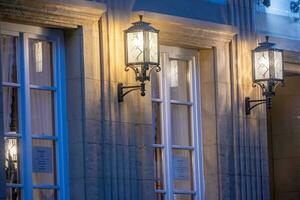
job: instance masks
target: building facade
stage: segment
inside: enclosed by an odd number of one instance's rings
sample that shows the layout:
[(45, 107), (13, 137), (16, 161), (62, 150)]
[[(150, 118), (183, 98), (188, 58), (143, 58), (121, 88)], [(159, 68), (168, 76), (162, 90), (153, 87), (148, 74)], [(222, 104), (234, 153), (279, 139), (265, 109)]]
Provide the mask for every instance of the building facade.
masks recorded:
[[(299, 150), (298, 135), (298, 103), (297, 76), (300, 71), (299, 12), (290, 11), (290, 1), (282, 0), (272, 1), (268, 8), (259, 0), (201, 0), (188, 2), (183, 0), (105, 0), (101, 1), (71, 0), (0, 0), (1, 72), (2, 89), (0, 93), (1, 104), (0, 161), (0, 199), (17, 200), (52, 200), (56, 199), (87, 200), (189, 200), (300, 199), (300, 178), (297, 172)], [(132, 92), (125, 96), (123, 102), (118, 102), (117, 86), (120, 82), (126, 85), (137, 85), (134, 72), (125, 72), (124, 31), (143, 14), (143, 20), (160, 30), (160, 60), (161, 72), (152, 73), (150, 82), (146, 83), (146, 96), (141, 97), (139, 92)], [(284, 52), (286, 87), (278, 89), (278, 96), (274, 97), (274, 109), (267, 114), (265, 106), (256, 107), (248, 116), (245, 112), (245, 97), (256, 99), (262, 98), (261, 90), (252, 86), (252, 69), (251, 52), (264, 38), (268, 34), (271, 41), (276, 43)]]

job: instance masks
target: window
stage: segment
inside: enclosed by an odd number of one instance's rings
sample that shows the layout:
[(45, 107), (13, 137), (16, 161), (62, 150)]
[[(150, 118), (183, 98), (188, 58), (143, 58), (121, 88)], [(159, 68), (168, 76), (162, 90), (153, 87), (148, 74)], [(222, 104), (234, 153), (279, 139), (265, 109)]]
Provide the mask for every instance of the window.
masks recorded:
[(154, 142), (153, 146), (155, 166), (155, 184), (156, 200), (201, 200), (204, 196), (202, 187), (203, 181), (201, 161), (201, 156), (200, 128), (201, 123), (199, 109), (199, 76), (198, 55), (197, 51), (165, 46), (161, 46), (161, 61), (162, 73), (153, 73), (151, 78), (152, 90), (152, 116)]
[[(63, 50), (63, 41), (62, 32), (34, 27), (5, 23), (3, 23), (1, 33), (1, 58), (2, 80), (3, 104), (3, 113), (5, 144), (5, 165), (7, 192), (7, 199), (12, 200), (31, 199), (35, 200), (46, 199), (50, 200), (63, 199), (67, 199), (66, 183), (67, 177), (66, 137), (65, 114)], [(20, 32), (19, 30), (27, 32)]]

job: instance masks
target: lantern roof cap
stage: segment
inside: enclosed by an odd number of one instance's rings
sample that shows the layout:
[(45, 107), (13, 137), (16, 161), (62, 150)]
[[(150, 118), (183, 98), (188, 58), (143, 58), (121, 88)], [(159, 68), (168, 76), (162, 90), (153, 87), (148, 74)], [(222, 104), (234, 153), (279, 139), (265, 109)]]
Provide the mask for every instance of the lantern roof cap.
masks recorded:
[(277, 48), (275, 43), (270, 43), (269, 40), (269, 36), (266, 36), (266, 41), (264, 42), (259, 43), (259, 46), (253, 50), (256, 52), (264, 51), (273, 50), (279, 50), (281, 49)]
[(132, 32), (145, 31), (158, 33), (160, 31), (154, 28), (155, 27), (150, 26), (150, 23), (145, 22), (142, 20), (143, 16), (141, 15), (139, 15), (140, 20), (136, 22), (132, 23), (134, 25), (130, 27), (124, 32)]

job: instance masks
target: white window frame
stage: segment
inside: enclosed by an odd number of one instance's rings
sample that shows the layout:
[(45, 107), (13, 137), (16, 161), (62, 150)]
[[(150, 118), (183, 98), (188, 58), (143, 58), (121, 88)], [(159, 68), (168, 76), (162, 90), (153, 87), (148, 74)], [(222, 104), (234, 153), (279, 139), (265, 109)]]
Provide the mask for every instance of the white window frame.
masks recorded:
[[(60, 200), (69, 200), (69, 183), (68, 160), (68, 148), (66, 102), (66, 87), (64, 55), (64, 36), (62, 30), (49, 29), (32, 26), (17, 24), (2, 22), (0, 22), (0, 37), (3, 35), (17, 36), (18, 38), (17, 66), (18, 74), (18, 83), (12, 83), (2, 82), (2, 86), (15, 87), (19, 89), (18, 95), (19, 117), (19, 121), (20, 133), (12, 135), (4, 132), (4, 137), (15, 137), (19, 138), (21, 146), (19, 151), (22, 155), (20, 157), (20, 170), (21, 184), (7, 184), (6, 188), (18, 188), (22, 190), (22, 199), (26, 200), (33, 199), (33, 189), (55, 189), (57, 192), (57, 198)], [(55, 136), (31, 135), (30, 111), (30, 90), (32, 88), (40, 90), (51, 91), (55, 91), (54, 98)], [(28, 45), (29, 39), (38, 39), (52, 43), (53, 55), (53, 86), (40, 86), (29, 84), (29, 56)], [(46, 139), (50, 141), (55, 141), (56, 153), (56, 175), (57, 181), (56, 185), (41, 184), (33, 185), (32, 180), (32, 139)]]
[[(160, 90), (159, 98), (152, 98), (152, 103), (160, 103), (161, 129), (162, 144), (153, 144), (153, 148), (158, 148), (162, 149), (162, 157), (164, 176), (164, 190), (155, 190), (155, 194), (160, 193), (165, 194), (165, 198), (168, 200), (174, 200), (174, 194), (194, 194), (194, 200), (204, 200), (205, 198), (203, 163), (202, 129), (201, 111), (200, 107), (201, 103), (200, 78), (199, 52), (196, 50), (160, 45), (161, 59), (161, 66), (162, 70), (159, 74), (159, 92)], [(190, 68), (189, 72), (191, 80), (190, 90), (191, 100), (187, 102), (185, 101), (171, 100), (168, 80), (167, 76), (169, 75), (163, 65), (170, 66), (169, 59), (186, 60)], [(190, 192), (175, 190), (173, 188), (172, 153), (172, 149), (193, 150), (193, 159), (194, 191)], [(191, 120), (192, 130), (192, 146), (171, 145), (171, 110), (170, 108), (171, 104), (184, 105), (192, 106), (191, 112), (192, 114)]]

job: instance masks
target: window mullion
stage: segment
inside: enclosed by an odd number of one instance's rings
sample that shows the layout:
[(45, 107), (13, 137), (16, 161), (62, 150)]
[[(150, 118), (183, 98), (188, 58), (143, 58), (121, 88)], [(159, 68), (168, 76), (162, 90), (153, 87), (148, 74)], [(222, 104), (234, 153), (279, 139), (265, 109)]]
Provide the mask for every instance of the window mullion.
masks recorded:
[(173, 200), (173, 176), (172, 171), (173, 173), (172, 166), (172, 154), (171, 133), (171, 124), (170, 117), (171, 113), (170, 108), (169, 79), (167, 69), (170, 65), (169, 59), (169, 55), (165, 52), (163, 55), (163, 61), (164, 67), (162, 68), (162, 72), (165, 78), (163, 79), (162, 80), (162, 86), (163, 101), (163, 105), (164, 121), (167, 123), (164, 123), (164, 128), (165, 134), (164, 132), (165, 154), (166, 154), (165, 165), (166, 171), (165, 169), (166, 181), (166, 191), (167, 200)]
[[(32, 188), (32, 148), (30, 120), (30, 98), (29, 75), (29, 58), (28, 39), (28, 35), (25, 33), (20, 33), (20, 54), (19, 52), (20, 58), (20, 85), (21, 85), (20, 89), (21, 97), (20, 95), (21, 101), (21, 127), (23, 139), (22, 140), (22, 146), (23, 158), (21, 162), (22, 168), (23, 173), (22, 173), (24, 189), (23, 195), (24, 199), (33, 199)], [(26, 155), (26, 160), (24, 156), (24, 155)]]
[(196, 99), (198, 98), (197, 97), (201, 96), (200, 77), (200, 70), (198, 66), (199, 66), (199, 60), (198, 60), (194, 57), (192, 62), (190, 64), (192, 68), (193, 73), (191, 74), (192, 78), (192, 92), (193, 100), (195, 103), (193, 107), (193, 116), (192, 120), (193, 124), (193, 132), (194, 130), (193, 139), (193, 144), (195, 148), (194, 151), (194, 170), (195, 176), (196, 178), (194, 179), (196, 195), (196, 199), (205, 199), (204, 179), (203, 168), (203, 154), (202, 147), (203, 149), (201, 137), (202, 139), (202, 128), (201, 107), (201, 98)]

